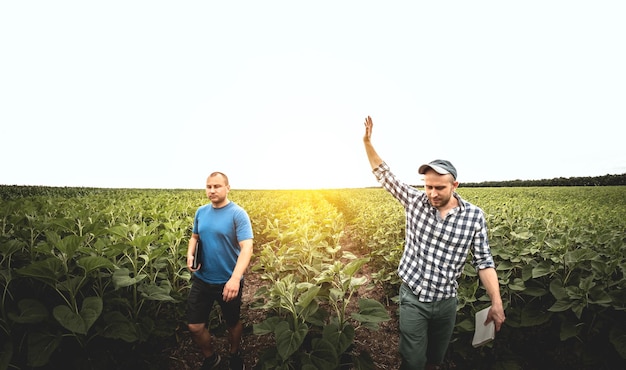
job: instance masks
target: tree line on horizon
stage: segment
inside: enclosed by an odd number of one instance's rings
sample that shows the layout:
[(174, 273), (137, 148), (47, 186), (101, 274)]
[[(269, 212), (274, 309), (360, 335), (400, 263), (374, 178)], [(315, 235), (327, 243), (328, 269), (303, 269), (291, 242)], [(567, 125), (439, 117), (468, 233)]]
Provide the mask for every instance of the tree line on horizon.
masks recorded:
[[(626, 185), (626, 173), (613, 175), (609, 174), (601, 176), (589, 177), (571, 177), (567, 178), (561, 177), (549, 179), (533, 180), (523, 180), (519, 179), (515, 180), (475, 182), (464, 182), (459, 186), (468, 188), (477, 187), (535, 187), (539, 186), (543, 187), (558, 186), (621, 186)], [(62, 187), (46, 186), (24, 185), (4, 185), (0, 184), (0, 200), (4, 200), (20, 198), (31, 196), (80, 196), (108, 190), (103, 188), (79, 187)]]
[(470, 182), (461, 184), (462, 187), (517, 187), (556, 186), (613, 186), (626, 185), (626, 173), (622, 174), (617, 174), (613, 175), (609, 174), (601, 176), (589, 177), (568, 177), (570, 178), (561, 177), (549, 179), (531, 180), (521, 180), (521, 179), (501, 181)]

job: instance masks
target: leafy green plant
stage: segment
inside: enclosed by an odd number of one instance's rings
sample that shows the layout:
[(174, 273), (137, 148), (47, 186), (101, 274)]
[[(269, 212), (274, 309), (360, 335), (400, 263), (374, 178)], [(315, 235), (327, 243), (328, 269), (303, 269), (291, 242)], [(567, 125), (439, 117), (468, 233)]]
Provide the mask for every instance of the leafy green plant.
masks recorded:
[[(71, 350), (75, 357), (101, 356), (96, 350), (103, 343), (134, 353), (141, 343), (157, 343), (161, 337), (174, 337), (181, 319), (190, 276), (186, 268), (186, 246), (195, 209), (207, 201), (203, 191), (172, 190), (45, 188), (13, 189), (0, 203), (0, 369), (58, 365), (58, 353)], [(592, 360), (598, 368), (619, 368), (626, 364), (626, 260), (623, 252), (626, 241), (626, 190), (625, 186), (574, 188), (459, 188), (461, 195), (485, 210), (507, 316), (505, 328), (499, 333), (493, 348), (487, 345), (478, 351), (470, 346), (473, 313), (489, 303), (472, 267), (467, 266), (459, 283), (458, 321), (449, 356), (478, 368), (510, 366), (533, 368), (532, 358), (554, 368), (577, 368)], [(378, 312), (380, 306), (356, 299), (353, 288), (364, 292), (369, 285), (384, 292), (383, 304), (391, 306), (399, 285), (396, 270), (404, 242), (404, 219), (401, 207), (382, 189), (346, 189), (311, 191), (232, 191), (232, 199), (244, 206), (251, 216), (255, 235), (255, 255), (252, 269), (267, 282), (257, 296), (271, 313), (264, 335), (281, 336), (281, 353), (266, 354), (280, 365), (328, 368), (350, 364), (358, 369), (373, 365), (364, 352), (356, 356), (355, 346), (347, 346), (352, 331), (369, 330), (368, 311)], [(360, 276), (343, 272), (348, 265), (370, 270), (372, 279), (365, 284)], [(350, 259), (349, 250), (368, 259), (364, 264), (360, 258)]]
[[(276, 341), (276, 347), (268, 350), (261, 357), (263, 368), (272, 369), (338, 369), (350, 365), (354, 368), (363, 369), (370, 368), (371, 362), (365, 361), (367, 354), (348, 355), (354, 340), (355, 331), (362, 327), (377, 331), (379, 323), (391, 319), (380, 302), (371, 299), (361, 298), (358, 303), (358, 311), (349, 314), (348, 308), (357, 289), (366, 283), (366, 279), (362, 277), (358, 278), (354, 275), (367, 260), (359, 259), (344, 265), (340, 262), (329, 265), (313, 283), (309, 282), (296, 283), (293, 273), (288, 275), (266, 290), (259, 291), (258, 295), (268, 297), (268, 301), (258, 308), (269, 310), (275, 313), (261, 323), (254, 326), (254, 334), (259, 335), (273, 334)], [(356, 328), (353, 323), (359, 324)]]
[[(184, 251), (179, 248), (189, 227), (184, 221), (191, 223), (189, 214), (181, 212), (180, 223), (153, 222), (155, 218), (165, 215), (172, 218), (173, 210), (166, 212), (148, 207), (146, 212), (134, 212), (143, 198), (132, 198), (128, 192), (120, 193), (113, 190), (106, 194), (54, 200), (41, 198), (7, 201), (8, 207), (2, 207), (1, 263), (0, 281), (2, 289), (1, 336), (6, 339), (0, 349), (0, 363), (8, 366), (18, 359), (26, 359), (21, 366), (45, 366), (61, 347), (75, 346), (85, 354), (75, 353), (75, 357), (87, 356), (104, 340), (110, 339), (133, 343), (145, 342), (154, 336), (165, 335), (170, 336), (178, 322), (175, 316), (181, 309), (175, 308), (187, 285), (189, 275), (184, 272)], [(125, 205), (115, 210), (116, 199), (121, 193)], [(146, 224), (145, 219), (153, 220)]]
[[(277, 346), (268, 350), (262, 355), (261, 362), (265, 368), (288, 369), (292, 368), (337, 369), (351, 365), (356, 368), (367, 368), (372, 365), (366, 354), (351, 354), (355, 333), (358, 328), (376, 330), (380, 322), (390, 319), (386, 311), (380, 302), (363, 298), (358, 301), (358, 308), (349, 308), (356, 291), (367, 283), (367, 279), (355, 275), (360, 268), (370, 260), (366, 258), (357, 259), (353, 254), (344, 251), (339, 259), (340, 243), (344, 228), (341, 215), (323, 199), (319, 199), (310, 193), (290, 193), (296, 200), (266, 223), (263, 233), (269, 242), (264, 245), (254, 268), (270, 284), (256, 291), (256, 296), (265, 303), (257, 307), (272, 312), (265, 321), (253, 327), (256, 335), (273, 335)], [(308, 206), (313, 200), (317, 207)], [(342, 260), (350, 261), (345, 265)]]

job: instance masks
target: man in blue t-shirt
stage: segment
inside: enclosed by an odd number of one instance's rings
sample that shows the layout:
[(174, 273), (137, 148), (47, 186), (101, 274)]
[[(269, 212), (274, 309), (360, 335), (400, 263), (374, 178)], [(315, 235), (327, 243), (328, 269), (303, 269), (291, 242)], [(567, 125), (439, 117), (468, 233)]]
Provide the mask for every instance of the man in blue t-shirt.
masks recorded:
[[(250, 263), (253, 250), (253, 233), (250, 219), (244, 209), (228, 199), (230, 188), (227, 176), (219, 172), (214, 172), (206, 179), (206, 194), (211, 203), (198, 208), (195, 215), (192, 234), (187, 251), (187, 266), (193, 273), (192, 285), (189, 293), (187, 314), (188, 326), (193, 339), (199, 346), (205, 358), (201, 369), (216, 368), (222, 359), (213, 347), (211, 335), (206, 324), (215, 300), (220, 305), (228, 330), (228, 338), (230, 346), (230, 368), (235, 369), (243, 369), (243, 362), (240, 351), (240, 345), (243, 327), (240, 318), (240, 311), (243, 286), (243, 276)], [(194, 269), (194, 256), (198, 245), (200, 249), (197, 263), (198, 267)]]

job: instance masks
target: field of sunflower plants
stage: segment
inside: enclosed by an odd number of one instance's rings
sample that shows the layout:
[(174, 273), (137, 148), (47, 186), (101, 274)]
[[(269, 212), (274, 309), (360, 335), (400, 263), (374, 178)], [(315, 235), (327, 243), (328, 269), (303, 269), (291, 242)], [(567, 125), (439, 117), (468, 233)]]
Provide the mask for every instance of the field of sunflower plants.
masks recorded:
[[(91, 189), (1, 186), (0, 195), (0, 370), (31, 368), (143, 368), (151, 352), (179, 339), (190, 275), (186, 268), (186, 250), (195, 208), (207, 202), (203, 190)], [(508, 320), (494, 342), (475, 350), (470, 345), (476, 311), (490, 304), (474, 270), (468, 265), (460, 281), (458, 319), (449, 353), (459, 368), (500, 368), (504, 369), (543, 368), (600, 369), (625, 368), (626, 360), (626, 187), (461, 188), (458, 193), (485, 210)], [(230, 198), (249, 211), (255, 234), (255, 254), (251, 268), (266, 283), (255, 292), (255, 308), (267, 313), (267, 318), (254, 326), (254, 335), (270, 337), (276, 344), (258, 355), (260, 369), (373, 369), (368, 353), (356, 351), (353, 342), (358, 331), (373, 330), (390, 318), (385, 307), (395, 301), (399, 284), (395, 271), (403, 248), (404, 218), (401, 207), (382, 189), (342, 189), (338, 190), (292, 191), (232, 190)], [(367, 299), (367, 289), (384, 290), (383, 299)], [(348, 237), (353, 248), (349, 249), (341, 244)]]

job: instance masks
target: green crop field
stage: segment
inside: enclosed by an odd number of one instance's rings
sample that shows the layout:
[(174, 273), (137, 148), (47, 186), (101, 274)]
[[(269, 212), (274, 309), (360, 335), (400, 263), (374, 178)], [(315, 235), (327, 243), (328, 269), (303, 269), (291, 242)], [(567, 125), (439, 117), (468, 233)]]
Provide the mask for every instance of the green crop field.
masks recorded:
[[(203, 190), (164, 190), (7, 187), (0, 188), (0, 370), (52, 366), (69, 353), (84, 364), (102, 363), (122, 352), (149, 351), (150, 344), (179, 339), (177, 329), (184, 320), (185, 302), (190, 276), (186, 268), (186, 250), (195, 209), (207, 201)], [(552, 368), (622, 368), (626, 367), (626, 186), (600, 187), (460, 188), (459, 194), (485, 211), (507, 316), (505, 326), (491, 345), (474, 350), (470, 344), (474, 312), (490, 304), (469, 264), (460, 280), (458, 320), (450, 351), (469, 364), (485, 363), (485, 368), (518, 369), (528, 356), (540, 354), (555, 361)], [(265, 320), (254, 325), (254, 335), (271, 335), (276, 346), (260, 355), (265, 368), (340, 369), (342, 363), (357, 369), (373, 368), (366, 354), (353, 350), (355, 332), (375, 329), (390, 318), (385, 307), (394, 302), (399, 282), (395, 272), (404, 242), (404, 217), (402, 209), (383, 189), (343, 189), (339, 190), (293, 191), (233, 190), (229, 197), (249, 211), (255, 234), (255, 254), (251, 269), (265, 284), (255, 292), (256, 308), (268, 314)], [(355, 293), (367, 287), (382, 292), (384, 299), (373, 300)]]

